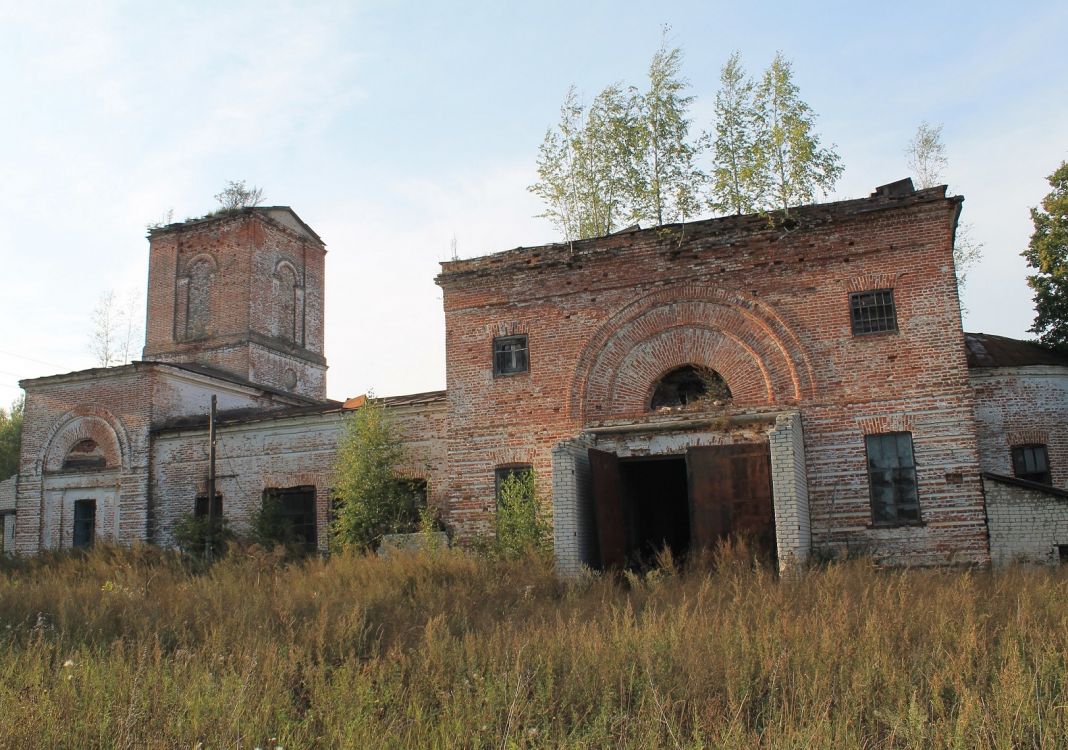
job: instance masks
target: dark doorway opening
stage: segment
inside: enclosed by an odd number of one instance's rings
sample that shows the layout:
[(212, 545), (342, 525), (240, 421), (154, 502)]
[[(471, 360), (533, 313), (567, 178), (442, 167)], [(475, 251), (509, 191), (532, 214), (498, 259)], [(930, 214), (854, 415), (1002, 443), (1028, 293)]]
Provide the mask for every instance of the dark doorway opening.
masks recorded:
[(770, 476), (770, 452), (767, 442), (691, 447), (682, 455), (620, 459), (615, 453), (589, 449), (594, 514), (601, 568), (643, 568), (655, 563), (658, 552), (668, 548), (675, 559), (682, 560), (704, 552), (729, 539), (744, 539), (758, 557), (775, 560), (774, 512)]
[(74, 548), (86, 548), (92, 546), (95, 538), (96, 504), (96, 499), (81, 499), (74, 502), (73, 535), (72, 543)]
[(690, 547), (690, 528), (686, 464), (682, 456), (648, 459), (623, 459), (620, 464), (623, 485), (626, 489), (621, 498), (628, 530), (625, 557), (629, 566), (640, 568), (655, 564), (657, 555), (666, 547), (675, 559), (684, 559)]

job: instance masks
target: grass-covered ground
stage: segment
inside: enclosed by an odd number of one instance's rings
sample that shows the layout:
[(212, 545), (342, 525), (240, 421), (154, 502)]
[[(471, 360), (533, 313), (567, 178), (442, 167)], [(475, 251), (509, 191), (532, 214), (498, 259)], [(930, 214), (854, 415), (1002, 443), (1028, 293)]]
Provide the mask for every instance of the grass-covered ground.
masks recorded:
[(484, 747), (1055, 748), (1068, 746), (1068, 576), (1064, 570), (1015, 570), (999, 575), (953, 571), (878, 571), (861, 561), (814, 570), (792, 580), (781, 580), (736, 558), (722, 560), (714, 573), (659, 570), (647, 576), (561, 582), (537, 559), (501, 563), (451, 552), (384, 560), (353, 555), (286, 566), (267, 553), (238, 552), (204, 573), (190, 572), (178, 557), (152, 550), (120, 551), (101, 547), (88, 555), (10, 562), (0, 574), (0, 745), (13, 748), (86, 747)]

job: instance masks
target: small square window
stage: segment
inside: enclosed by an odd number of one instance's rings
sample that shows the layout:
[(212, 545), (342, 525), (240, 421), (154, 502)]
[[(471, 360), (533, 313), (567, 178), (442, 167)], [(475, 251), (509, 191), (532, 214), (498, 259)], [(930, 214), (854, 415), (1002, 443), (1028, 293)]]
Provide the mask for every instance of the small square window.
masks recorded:
[(494, 375), (506, 375), (522, 373), (529, 371), (528, 342), (527, 334), (493, 338)]
[(910, 432), (867, 435), (865, 440), (868, 466), (873, 523), (888, 525), (920, 522), (920, 514), (912, 439)]
[(1044, 443), (1012, 446), (1012, 459), (1014, 476), (1018, 478), (1044, 484), (1052, 483), (1047, 447)]
[(851, 293), (850, 298), (851, 322), (853, 335), (860, 335), (883, 332), (891, 332), (897, 330), (895, 306), (892, 289), (883, 289), (863, 292)]

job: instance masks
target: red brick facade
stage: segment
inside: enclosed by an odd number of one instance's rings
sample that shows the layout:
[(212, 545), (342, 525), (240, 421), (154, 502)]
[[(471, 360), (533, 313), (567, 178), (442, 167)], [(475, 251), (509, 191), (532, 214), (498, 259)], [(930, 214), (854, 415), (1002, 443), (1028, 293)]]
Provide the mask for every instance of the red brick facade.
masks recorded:
[[(953, 240), (960, 201), (934, 189), (796, 209), (779, 226), (760, 216), (735, 217), (624, 233), (594, 240), (514, 250), (481, 258), (444, 263), (438, 281), (444, 291), (447, 340), (449, 520), (466, 535), (489, 530), (494, 512), (494, 467), (511, 463), (531, 464), (548, 487), (554, 444), (612, 420), (643, 418), (653, 386), (662, 374), (686, 363), (711, 367), (724, 377), (734, 396), (733, 411), (800, 408), (804, 429), (813, 546), (832, 552), (848, 546), (883, 558), (921, 563), (984, 563), (988, 559), (974, 420), (952, 257)], [(922, 523), (883, 528), (872, 524), (864, 441), (866, 433), (909, 431), (914, 437)], [(895, 332), (852, 335), (849, 293), (892, 288), (898, 316)], [(529, 373), (494, 377), (491, 356), (494, 336), (527, 333), (529, 344)]]
[(288, 207), (244, 209), (227, 215), (165, 227), (151, 232), (145, 360), (200, 363), (221, 369), (243, 378), (320, 401), (326, 398), (326, 363), (323, 350), (325, 245)]
[[(1008, 451), (1016, 442), (1048, 444), (1055, 485), (1068, 486), (1068, 362), (973, 361), (969, 372), (951, 251), (961, 199), (896, 183), (865, 199), (792, 209), (788, 218), (742, 216), (622, 233), (588, 241), (527, 248), (443, 264), (447, 391), (386, 400), (410, 449), (404, 474), (428, 479), (429, 498), (461, 541), (492, 531), (496, 509), (495, 469), (531, 465), (555, 507), (557, 555), (564, 571), (586, 562), (593, 532), (589, 516), (590, 448), (633, 459), (662, 458), (739, 443), (767, 444), (778, 558), (863, 551), (882, 561), (912, 564), (986, 564), (991, 556), (980, 472), (1009, 473)], [(235, 529), (244, 530), (268, 488), (314, 487), (319, 548), (326, 549), (333, 465), (348, 410), (324, 399), (323, 242), (289, 208), (250, 209), (152, 231), (145, 362), (24, 381), (27, 397), (16, 507), (16, 546), (22, 553), (71, 545), (74, 503), (95, 497), (97, 538), (170, 544), (173, 525), (207, 489), (206, 416), (211, 395), (219, 397), (218, 488)], [(919, 518), (887, 524), (874, 516), (865, 440), (908, 432), (915, 460)], [(679, 410), (652, 410), (652, 395), (665, 375), (686, 366), (714, 369), (730, 389), (730, 399)], [(892, 293), (897, 323), (878, 333), (854, 332), (850, 294)], [(529, 368), (495, 375), (494, 338), (526, 336)], [(1011, 511), (1002, 514), (998, 533), (1022, 550), (1031, 542)]]

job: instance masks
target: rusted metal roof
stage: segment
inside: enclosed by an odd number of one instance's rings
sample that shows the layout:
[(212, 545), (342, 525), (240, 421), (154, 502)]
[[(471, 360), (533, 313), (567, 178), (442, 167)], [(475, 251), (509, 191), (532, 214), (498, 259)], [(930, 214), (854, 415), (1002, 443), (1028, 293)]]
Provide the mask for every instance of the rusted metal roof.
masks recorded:
[(1068, 355), (1052, 350), (1037, 343), (988, 334), (978, 333), (964, 333), (969, 368), (1008, 367), (1031, 366), (1037, 365), (1068, 366)]

